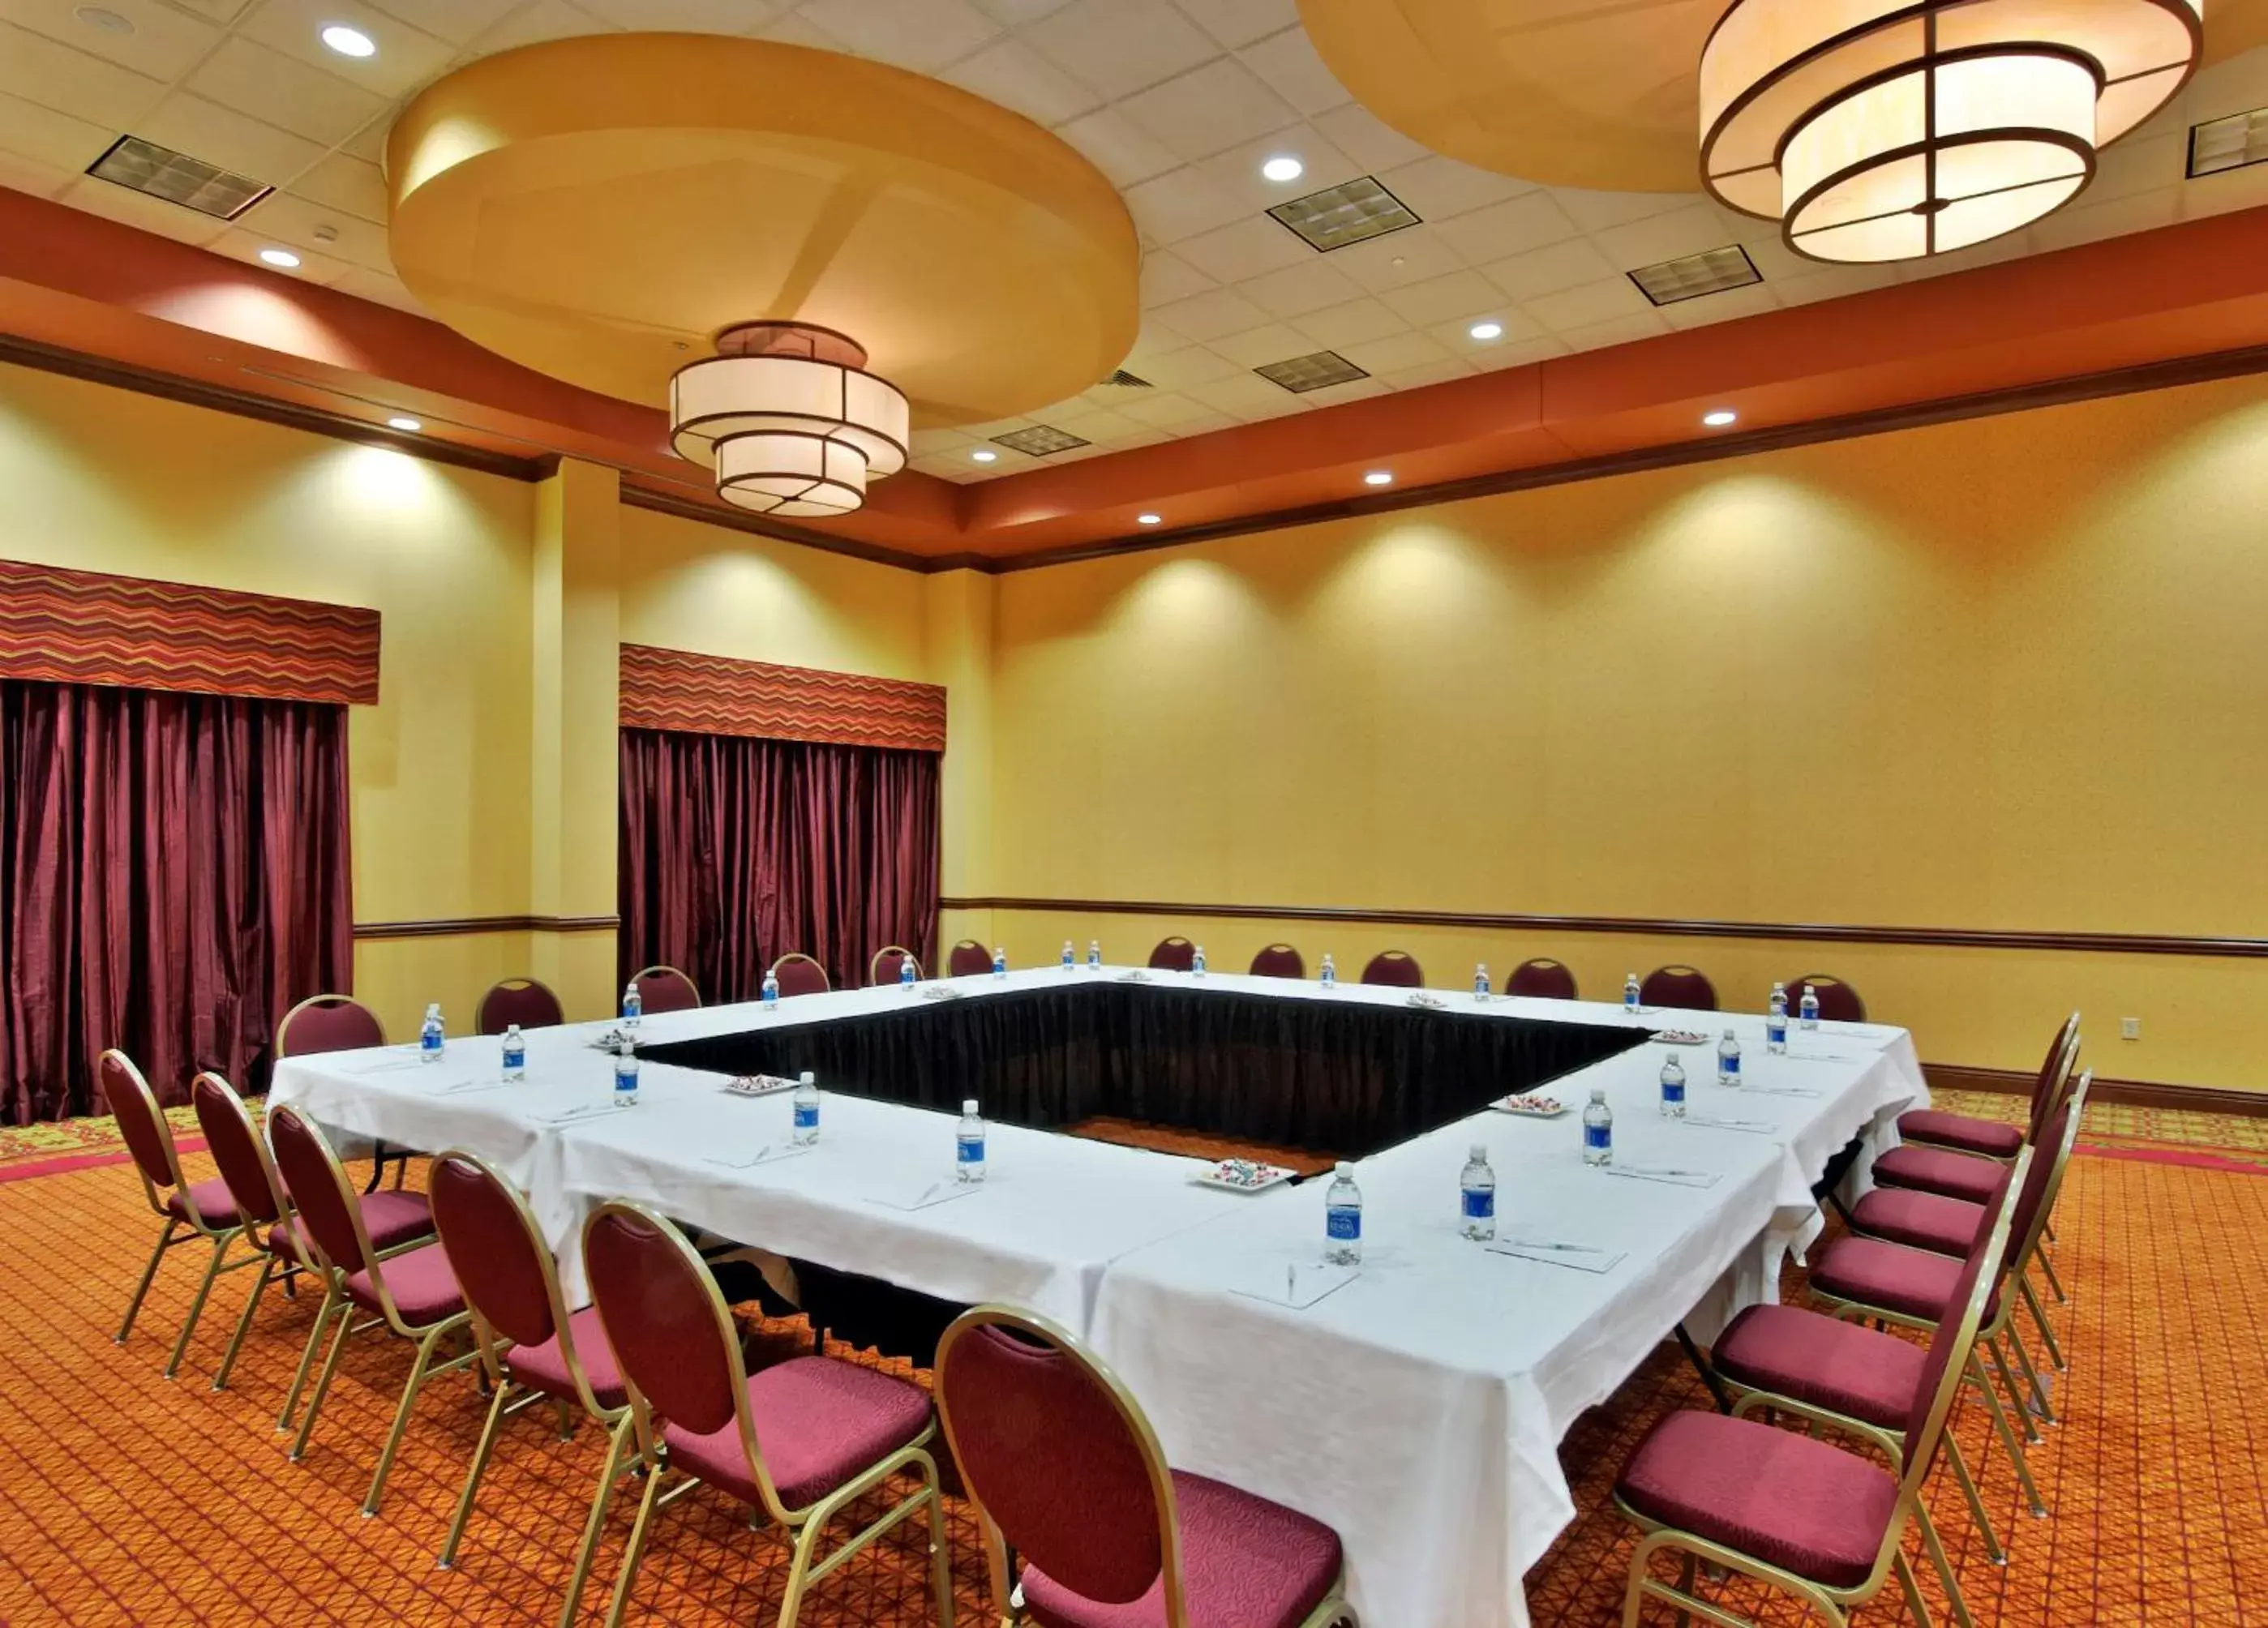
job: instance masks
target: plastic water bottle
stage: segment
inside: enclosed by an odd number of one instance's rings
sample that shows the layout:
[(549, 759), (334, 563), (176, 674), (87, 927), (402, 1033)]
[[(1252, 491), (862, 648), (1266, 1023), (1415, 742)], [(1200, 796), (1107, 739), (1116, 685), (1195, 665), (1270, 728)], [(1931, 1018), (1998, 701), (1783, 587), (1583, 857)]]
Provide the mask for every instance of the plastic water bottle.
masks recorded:
[(820, 1095), (813, 1072), (806, 1071), (800, 1073), (792, 1100), (792, 1142), (797, 1146), (808, 1146), (817, 1142), (820, 1128)]
[(1660, 1111), (1664, 1117), (1683, 1118), (1686, 1114), (1686, 1076), (1677, 1055), (1673, 1051), (1666, 1059), (1660, 1072)]
[(902, 990), (910, 991), (915, 985), (918, 976), (914, 960), (909, 954), (900, 957), (898, 981)]
[(1004, 947), (995, 947), (992, 954), (992, 974), (996, 979), (1006, 979), (1009, 969), (1007, 957)]
[(507, 1083), (523, 1082), (526, 1078), (526, 1056), (524, 1038), (518, 1023), (509, 1024), (502, 1041), (502, 1076)]
[(1641, 986), (1638, 975), (1634, 971), (1627, 973), (1623, 993), (1623, 1005), (1626, 1013), (1634, 1014), (1641, 1011)]
[(1326, 1194), (1326, 1240), (1323, 1257), (1328, 1264), (1348, 1266), (1359, 1265), (1361, 1256), (1362, 1202), (1351, 1162), (1341, 1161), (1336, 1165), (1334, 1178)]
[(1768, 1053), (1784, 1054), (1787, 1048), (1787, 997), (1784, 983), (1774, 983), (1768, 1002), (1766, 1034)]
[(1194, 947), (1190, 970), (1194, 977), (1201, 978), (1206, 976), (1207, 967), (1204, 947), (1200, 944)]
[(1320, 975), (1321, 986), (1327, 991), (1335, 990), (1337, 981), (1337, 976), (1332, 954), (1326, 953), (1322, 958)]
[(625, 986), (621, 1009), (622, 1025), (627, 1028), (636, 1028), (640, 1025), (643, 1011), (643, 999), (634, 979)]
[(438, 1064), (443, 1060), (446, 1036), (440, 1006), (438, 1002), (428, 1005), (420, 1032), (420, 1062), (425, 1064)]
[(1819, 1004), (1815, 987), (1807, 983), (1804, 987), (1799, 1007), (1800, 1028), (1808, 1031), (1817, 1030), (1819, 1022)]
[(1064, 944), (1061, 958), (1061, 965), (1064, 971), (1073, 971), (1076, 965), (1075, 951), (1072, 941), (1067, 939)]
[(614, 1100), (617, 1107), (635, 1107), (638, 1101), (639, 1064), (635, 1049), (627, 1042), (617, 1050), (615, 1064), (615, 1081)]
[(769, 1011), (777, 1011), (780, 997), (779, 983), (774, 972), (768, 970), (762, 983), (761, 996), (763, 1006)]
[(1718, 1061), (1718, 1083), (1722, 1087), (1737, 1087), (1742, 1084), (1742, 1051), (1734, 1029), (1727, 1028), (1717, 1047)]
[(1102, 957), (1099, 939), (1091, 939), (1086, 954), (1086, 965), (1089, 971), (1101, 971), (1102, 965)]
[(986, 1134), (984, 1123), (980, 1115), (977, 1099), (963, 1100), (957, 1133), (957, 1180), (963, 1183), (982, 1183), (986, 1176)]
[(1484, 961), (1477, 963), (1474, 978), (1473, 991), (1476, 1000), (1485, 1002), (1491, 998), (1491, 981), (1487, 964)]
[(1583, 1112), (1583, 1160), (1588, 1166), (1604, 1166), (1611, 1163), (1613, 1117), (1602, 1087), (1591, 1090), (1589, 1104)]
[(1473, 1145), (1461, 1176), (1462, 1221), (1463, 1235), (1471, 1240), (1486, 1242), (1495, 1235), (1495, 1182), (1484, 1145)]

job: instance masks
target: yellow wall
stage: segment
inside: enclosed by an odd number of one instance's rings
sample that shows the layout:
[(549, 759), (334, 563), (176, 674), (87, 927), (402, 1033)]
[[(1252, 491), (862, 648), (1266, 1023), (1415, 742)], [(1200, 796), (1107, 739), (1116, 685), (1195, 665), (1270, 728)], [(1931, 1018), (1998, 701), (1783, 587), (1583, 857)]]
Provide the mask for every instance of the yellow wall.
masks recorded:
[[(2268, 932), (2268, 868), (2257, 861), (2258, 809), (2268, 801), (2268, 384), (2256, 379), (2144, 394), (1015, 574), (999, 579), (992, 699), (995, 895), (2243, 936)], [(1201, 938), (1223, 967), (1279, 936), (1353, 969), (1378, 947), (1410, 947), (1440, 985), (1540, 953), (1565, 958), (1594, 991), (1662, 961), (1690, 960), (1717, 976), (1728, 1004), (1756, 1005), (1772, 978), (1822, 969), (1844, 973), (1938, 1061), (2032, 1068), (2063, 1009), (2085, 1008), (2095, 1065), (2119, 1077), (2268, 1087), (2255, 1030), (2268, 975), (2261, 961), (1541, 935), (1003, 914), (995, 926), (1020, 962), (1101, 932), (1130, 954), (1174, 928)], [(2117, 1019), (2132, 1015), (2143, 1038), (2121, 1043)]]

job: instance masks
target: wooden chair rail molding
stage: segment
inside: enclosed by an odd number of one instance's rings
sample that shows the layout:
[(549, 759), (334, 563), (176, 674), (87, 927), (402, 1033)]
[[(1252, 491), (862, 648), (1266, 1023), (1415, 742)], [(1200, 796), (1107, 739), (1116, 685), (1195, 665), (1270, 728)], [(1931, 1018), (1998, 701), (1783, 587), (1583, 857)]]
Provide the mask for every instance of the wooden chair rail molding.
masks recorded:
[(1915, 946), (2164, 954), (2211, 957), (2268, 958), (2268, 939), (2178, 935), (1786, 923), (1304, 906), (1138, 902), (1046, 898), (974, 897), (941, 899), (939, 909), (1236, 918), (1494, 930), (1512, 930)]
[(521, 915), (378, 922), (357, 922), (351, 932), (357, 941), (438, 937), (449, 937), (516, 932), (573, 932), (615, 931), (620, 924), (618, 916), (562, 917)]

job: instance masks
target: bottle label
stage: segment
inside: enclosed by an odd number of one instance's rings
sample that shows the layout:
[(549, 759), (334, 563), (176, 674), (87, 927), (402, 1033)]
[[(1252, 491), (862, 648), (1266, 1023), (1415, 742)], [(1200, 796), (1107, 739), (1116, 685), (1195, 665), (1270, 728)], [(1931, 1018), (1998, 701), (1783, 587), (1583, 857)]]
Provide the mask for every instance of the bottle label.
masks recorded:
[(517, 1071), (525, 1067), (525, 1053), (523, 1049), (506, 1049), (503, 1054), (504, 1065), (508, 1070)]
[(1719, 1073), (1721, 1078), (1736, 1079), (1741, 1075), (1741, 1057), (1736, 1054), (1719, 1057)]
[(1777, 1045), (1785, 1044), (1787, 1033), (1786, 1020), (1784, 1014), (1775, 1014), (1768, 1020), (1767, 1028), (1768, 1043)]
[(1585, 1147), (1594, 1150), (1609, 1150), (1611, 1145), (1611, 1125), (1585, 1125)]
[(1340, 1241), (1358, 1241), (1360, 1236), (1361, 1226), (1361, 1212), (1359, 1206), (1331, 1206), (1327, 1209), (1327, 1234), (1331, 1240)]
[(1661, 1085), (1662, 1101), (1674, 1103), (1683, 1103), (1686, 1098), (1686, 1082), (1682, 1079), (1665, 1079)]
[(1492, 1219), (1494, 1211), (1494, 1193), (1492, 1189), (1484, 1190), (1467, 1188), (1462, 1190), (1462, 1212), (1465, 1219), (1476, 1220)]
[(792, 1125), (796, 1131), (815, 1130), (819, 1123), (819, 1106), (815, 1103), (797, 1103), (793, 1109)]
[(961, 1136), (957, 1138), (957, 1162), (962, 1166), (979, 1165), (985, 1161), (985, 1142), (983, 1137), (980, 1136)]
[(1628, 1011), (1638, 1011), (1641, 1003), (1638, 991), (1633, 986), (1625, 989), (1624, 1004)]
[(421, 1047), (425, 1052), (438, 1053), (444, 1049), (444, 1033), (438, 1028), (424, 1030), (421, 1035)]
[(634, 1068), (627, 1071), (618, 1071), (615, 1079), (615, 1088), (617, 1095), (635, 1095), (638, 1087), (638, 1073)]

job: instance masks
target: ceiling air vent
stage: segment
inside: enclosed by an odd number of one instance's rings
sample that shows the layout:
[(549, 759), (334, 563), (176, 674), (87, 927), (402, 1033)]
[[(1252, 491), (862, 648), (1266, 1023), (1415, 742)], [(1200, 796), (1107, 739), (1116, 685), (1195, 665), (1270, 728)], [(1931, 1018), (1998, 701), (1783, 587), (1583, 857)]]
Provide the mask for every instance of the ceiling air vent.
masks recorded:
[(1268, 213), (1320, 252), (1328, 252), (1420, 224), (1420, 218), (1372, 176), (1364, 176), (1272, 207)]
[(1763, 282), (1763, 277), (1742, 246), (1733, 245), (1638, 269), (1626, 274), (1655, 306), (1664, 306)]
[(1334, 351), (1325, 350), (1256, 367), (1254, 371), (1287, 391), (1299, 394), (1369, 377), (1367, 372)]
[(2268, 160), (2268, 108), (2257, 108), (2191, 127), (2187, 175), (2192, 179)]
[(1123, 369), (1118, 369), (1101, 382), (1101, 386), (1137, 389), (1149, 389), (1153, 387), (1151, 382)]
[(998, 444), (1033, 457), (1043, 457), (1092, 445), (1089, 441), (1047, 425), (1035, 425), (991, 438)]
[(268, 184), (130, 135), (121, 137), (88, 168), (86, 173), (221, 219), (232, 219), (273, 190)]

